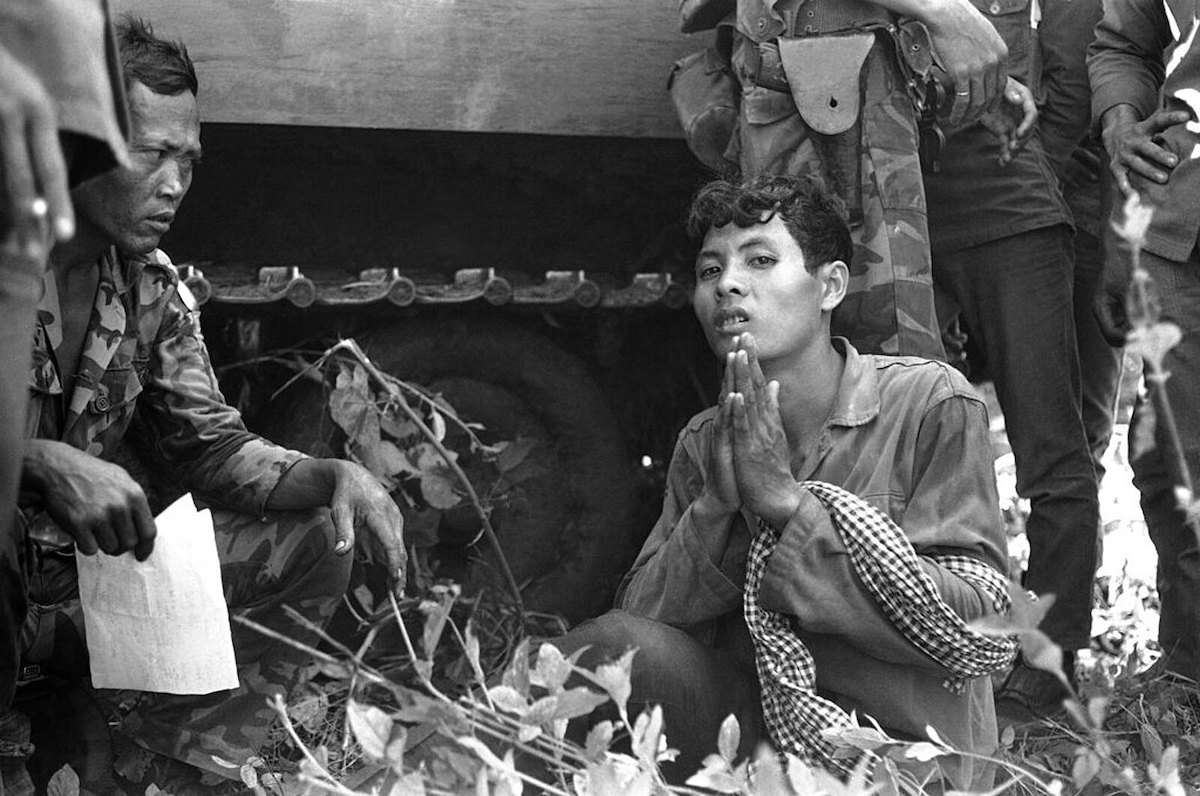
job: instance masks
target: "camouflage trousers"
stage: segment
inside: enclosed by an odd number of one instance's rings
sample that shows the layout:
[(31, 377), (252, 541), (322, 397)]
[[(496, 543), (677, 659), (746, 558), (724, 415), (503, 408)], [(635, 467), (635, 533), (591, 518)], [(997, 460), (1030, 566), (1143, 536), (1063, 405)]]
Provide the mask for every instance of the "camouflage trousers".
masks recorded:
[[(352, 557), (333, 555), (334, 531), (327, 509), (270, 513), (264, 518), (223, 510), (212, 511), (225, 596), (231, 616), (241, 616), (305, 644), (316, 644), (316, 633), (301, 626), (284, 611), (287, 605), (318, 628), (329, 621), (348, 583)], [(226, 777), (238, 777), (237, 769), (220, 766), (214, 758), (239, 764), (256, 753), (265, 741), (275, 714), (266, 704), (276, 695), (287, 696), (298, 682), (309, 657), (295, 647), (234, 622), (231, 627), (239, 675), (239, 688), (196, 697), (143, 693), (120, 729), (143, 747)], [(11, 567), (10, 556), (0, 557), (0, 582), (26, 582), (28, 606), (23, 628), (4, 623), (0, 612), (0, 644), (19, 642), (26, 662), (35, 661), (51, 672), (85, 674), (87, 668), (79, 666), (84, 632), (72, 557), (37, 550), (25, 543), (22, 563)], [(1, 712), (11, 702), (0, 703)]]
[[(904, 87), (892, 44), (881, 33), (866, 59), (861, 76), (861, 135), (859, 181), (861, 220), (851, 224), (854, 251), (848, 293), (832, 318), (832, 333), (846, 337), (861, 352), (945, 358), (935, 311), (925, 199), (918, 147), (918, 134), (913, 104)], [(754, 84), (755, 42), (736, 35), (731, 65), (743, 84), (738, 127), (725, 158), (740, 165), (741, 176), (818, 174), (828, 179), (811, 130), (800, 115), (791, 95)]]

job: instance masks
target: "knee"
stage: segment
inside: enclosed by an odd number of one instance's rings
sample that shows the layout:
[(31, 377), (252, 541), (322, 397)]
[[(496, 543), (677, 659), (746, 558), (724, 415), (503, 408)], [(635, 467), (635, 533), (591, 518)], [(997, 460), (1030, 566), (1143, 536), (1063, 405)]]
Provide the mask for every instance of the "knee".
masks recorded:
[(636, 649), (639, 668), (647, 667), (651, 663), (669, 656), (672, 647), (668, 639), (683, 632), (668, 625), (617, 609), (581, 623), (563, 636), (548, 640), (567, 656), (586, 647), (579, 662), (582, 667), (589, 668), (617, 659), (632, 649)]

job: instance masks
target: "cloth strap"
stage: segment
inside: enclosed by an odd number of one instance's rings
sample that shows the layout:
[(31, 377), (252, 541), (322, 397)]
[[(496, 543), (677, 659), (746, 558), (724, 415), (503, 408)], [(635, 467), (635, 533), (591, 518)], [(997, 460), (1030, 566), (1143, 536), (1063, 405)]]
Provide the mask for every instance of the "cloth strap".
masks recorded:
[[(968, 680), (1008, 666), (1017, 654), (1015, 638), (986, 636), (968, 628), (966, 623), (941, 597), (933, 580), (922, 568), (921, 559), (901, 529), (891, 519), (850, 492), (824, 482), (808, 481), (800, 483), (824, 505), (850, 556), (854, 571), (892, 624), (917, 648), (946, 668), (950, 675), (942, 685), (956, 693), (962, 693)], [(816, 693), (816, 672), (812, 655), (793, 629), (789, 615), (762, 609), (757, 598), (767, 564), (781, 533), (760, 518), (749, 554), (743, 604), (745, 618), (754, 643), (765, 724), (778, 750), (835, 772), (850, 773), (854, 759), (834, 759), (834, 745), (822, 736), (822, 730), (851, 726), (851, 718), (840, 706)], [(965, 556), (932, 556), (932, 560), (988, 595), (997, 613), (1006, 614), (1011, 608), (1005, 577), (992, 566)]]

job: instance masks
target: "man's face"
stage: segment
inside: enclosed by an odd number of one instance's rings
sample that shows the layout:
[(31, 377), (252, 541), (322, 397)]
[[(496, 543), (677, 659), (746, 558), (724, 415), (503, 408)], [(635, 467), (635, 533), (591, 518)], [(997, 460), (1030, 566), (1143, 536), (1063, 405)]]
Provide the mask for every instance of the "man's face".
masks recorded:
[(714, 352), (722, 359), (733, 347), (733, 338), (745, 332), (753, 333), (760, 359), (764, 362), (800, 354), (810, 346), (823, 340), (825, 324), (822, 314), (825, 309), (832, 310), (840, 296), (829, 299), (827, 287), (829, 264), (809, 272), (802, 251), (777, 214), (767, 222), (743, 228), (732, 223), (709, 229), (696, 263), (696, 287), (693, 303), (697, 317)]
[(161, 238), (169, 229), (179, 205), (190, 187), (193, 168), (201, 156), (200, 127), (196, 97), (188, 91), (172, 96), (158, 94), (136, 81), (128, 92), (131, 125), (129, 147), (130, 167), (119, 167), (83, 183), (73, 191), (72, 198), (83, 230), (89, 227), (124, 252), (143, 255), (156, 248)]

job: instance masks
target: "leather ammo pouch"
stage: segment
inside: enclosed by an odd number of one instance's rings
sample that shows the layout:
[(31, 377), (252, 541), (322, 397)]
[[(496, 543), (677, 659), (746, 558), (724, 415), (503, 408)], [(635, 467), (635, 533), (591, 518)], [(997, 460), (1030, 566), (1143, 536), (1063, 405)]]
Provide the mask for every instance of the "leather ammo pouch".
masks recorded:
[(726, 173), (737, 165), (725, 159), (724, 154), (737, 125), (740, 87), (726, 60), (712, 47), (705, 50), (694, 53), (676, 62), (669, 77), (668, 88), (688, 145), (701, 162), (719, 173)]
[(811, 130), (814, 146), (820, 159), (824, 178), (845, 202), (851, 223), (859, 223), (862, 218), (861, 178), (863, 77), (863, 66), (876, 40), (875, 32), (866, 31), (841, 34), (776, 39), (759, 45), (762, 61), (760, 75), (770, 74), (772, 60), (777, 58), (788, 88), (800, 115)]

